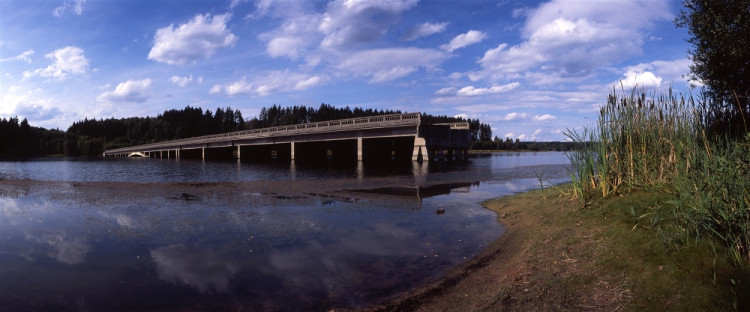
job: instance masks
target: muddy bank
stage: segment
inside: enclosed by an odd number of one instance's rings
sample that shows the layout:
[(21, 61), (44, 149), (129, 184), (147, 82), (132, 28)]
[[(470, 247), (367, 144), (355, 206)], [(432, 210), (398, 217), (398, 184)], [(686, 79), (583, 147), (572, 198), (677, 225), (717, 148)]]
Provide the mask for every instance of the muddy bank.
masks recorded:
[(485, 207), (498, 213), (498, 221), (505, 225), (506, 232), (476, 257), (448, 273), (444, 278), (421, 289), (404, 295), (388, 304), (374, 307), (366, 311), (580, 311), (607, 311), (620, 309), (629, 299), (631, 295), (625, 276), (613, 276), (602, 273), (598, 264), (592, 260), (597, 250), (606, 250), (609, 246), (594, 238), (602, 232), (600, 228), (582, 226), (578, 215), (574, 212), (580, 207), (579, 203), (559, 193), (543, 196), (539, 190), (484, 202)]

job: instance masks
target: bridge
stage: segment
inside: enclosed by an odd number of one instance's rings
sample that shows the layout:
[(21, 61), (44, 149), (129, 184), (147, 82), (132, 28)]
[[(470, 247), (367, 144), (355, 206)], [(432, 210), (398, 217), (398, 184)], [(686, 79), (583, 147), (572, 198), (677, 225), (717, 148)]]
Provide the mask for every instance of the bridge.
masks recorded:
[(405, 113), (318, 122), (232, 132), (188, 138), (106, 150), (102, 156), (109, 157), (190, 158), (207, 159), (294, 159), (307, 160), (364, 160), (409, 159), (413, 161), (467, 159), (470, 141), (469, 124), (465, 122), (422, 125), (420, 113)]

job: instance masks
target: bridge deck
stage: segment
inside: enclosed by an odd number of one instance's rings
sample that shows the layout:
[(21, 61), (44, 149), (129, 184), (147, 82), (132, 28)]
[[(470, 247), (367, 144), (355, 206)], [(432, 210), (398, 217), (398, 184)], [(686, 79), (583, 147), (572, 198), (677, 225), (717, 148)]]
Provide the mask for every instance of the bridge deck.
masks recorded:
[(256, 139), (279, 137), (289, 137), (336, 132), (403, 127), (408, 126), (414, 126), (414, 135), (418, 135), (418, 130), (421, 120), (420, 113), (406, 113), (337, 120), (266, 128), (240, 131), (174, 140), (114, 149), (105, 151), (103, 156), (126, 153), (178, 149), (184, 146), (195, 146), (223, 142), (246, 141)]

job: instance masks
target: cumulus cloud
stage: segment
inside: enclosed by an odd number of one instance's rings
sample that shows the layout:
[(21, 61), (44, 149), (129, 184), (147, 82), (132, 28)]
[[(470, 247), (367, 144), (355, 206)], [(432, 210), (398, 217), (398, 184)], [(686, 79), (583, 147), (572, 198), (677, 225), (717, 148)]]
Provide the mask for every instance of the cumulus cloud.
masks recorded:
[(390, 81), (403, 77), (422, 68), (430, 70), (434, 68), (448, 56), (446, 54), (437, 50), (416, 48), (390, 48), (386, 49), (381, 49), (367, 50), (354, 53), (350, 55), (338, 64), (338, 68), (350, 74), (357, 76), (367, 76), (371, 77), (370, 83), (376, 83)]
[(441, 45), (441, 48), (449, 52), (453, 52), (455, 50), (480, 42), (486, 38), (486, 34), (480, 31), (475, 30), (471, 30), (466, 33), (462, 34), (455, 37), (447, 44)]
[(491, 94), (502, 93), (510, 91), (520, 86), (520, 82), (512, 82), (507, 84), (501, 85), (497, 85), (487, 88), (476, 88), (473, 86), (468, 86), (458, 89), (453, 87), (449, 87), (440, 89), (433, 94), (438, 97), (457, 96), (466, 97), (479, 96)]
[(27, 63), (31, 63), (32, 61), (30, 57), (35, 53), (33, 50), (28, 50), (16, 56), (8, 58), (0, 59), (0, 62), (11, 61), (22, 61)]
[(558, 117), (548, 114), (540, 115), (536, 115), (532, 116), (526, 113), (511, 112), (504, 116), (501, 120), (508, 121), (527, 121), (540, 122), (544, 122), (556, 119)]
[(458, 90), (456, 94), (460, 96), (474, 96), (506, 92), (514, 89), (521, 84), (518, 82), (514, 82), (508, 84), (490, 87), (491, 88), (476, 88), (472, 86), (468, 86)]
[(261, 40), (267, 42), (266, 53), (272, 57), (280, 57), (284, 56), (295, 59), (304, 55), (309, 46), (317, 44), (322, 35), (316, 30), (323, 17), (319, 14), (301, 14), (290, 17), (282, 23), (282, 26), (274, 30), (262, 34), (257, 37)]
[(515, 121), (528, 119), (527, 118), (528, 115), (525, 113), (521, 113), (511, 112), (513, 113), (508, 113), (503, 119), (506, 121)]
[[(260, 18), (266, 15), (271, 7), (274, 1), (275, 0), (258, 0), (256, 3), (256, 10), (253, 12), (248, 14), (245, 18), (248, 19), (255, 19)], [(232, 3), (231, 8), (234, 8), (239, 0), (232, 0)]]
[(437, 33), (443, 32), (446, 28), (448, 24), (449, 23), (445, 22), (441, 23), (424, 23), (413, 27), (406, 31), (399, 40), (406, 41), (412, 41), (422, 37), (426, 37), (431, 35)]
[(292, 72), (287, 70), (285, 71), (275, 71), (267, 72), (252, 78), (244, 77), (240, 80), (223, 85), (219, 84), (214, 85), (209, 91), (209, 94), (224, 94), (228, 96), (233, 96), (249, 94), (256, 96), (267, 96), (274, 93), (304, 90), (308, 89), (323, 83), (324, 79), (319, 76)]
[(88, 71), (89, 61), (84, 55), (84, 51), (80, 48), (72, 46), (68, 46), (54, 51), (44, 56), (48, 59), (53, 60), (54, 63), (45, 68), (40, 68), (30, 71), (26, 71), (22, 74), (24, 79), (37, 76), (62, 80), (66, 79), (68, 75), (84, 74)]
[(631, 89), (635, 87), (644, 88), (655, 88), (660, 86), (662, 81), (662, 77), (657, 77), (653, 72), (649, 71), (643, 71), (639, 72), (633, 71), (629, 71), (625, 73), (625, 77), (619, 81), (626, 90)]
[(21, 118), (25, 118), (37, 124), (41, 122), (52, 120), (62, 113), (53, 99), (40, 97), (42, 90), (25, 90), (22, 88), (14, 85), (0, 92), (0, 116), (18, 116)]
[(77, 0), (69, 1), (65, 0), (63, 5), (55, 8), (52, 12), (53, 15), (57, 17), (61, 17), (68, 12), (72, 12), (77, 15), (81, 15), (83, 11), (83, 6), (86, 2), (86, 0)]
[(127, 102), (142, 103), (146, 101), (149, 97), (151, 83), (151, 79), (143, 79), (139, 80), (128, 80), (117, 85), (114, 91), (108, 91), (101, 94), (97, 97), (97, 101), (104, 102)]
[[(672, 18), (669, 12), (668, 3), (661, 1), (590, 1), (576, 2), (553, 0), (528, 13), (528, 18), (522, 31), (523, 41), (515, 45), (501, 43), (495, 48), (488, 50), (479, 61), (482, 70), (474, 74), (478, 77), (493, 79), (503, 79), (520, 75), (530, 72), (539, 72), (549, 75), (566, 78), (586, 77), (599, 68), (610, 65), (642, 51), (641, 47), (646, 36), (643, 30), (657, 20), (668, 20)], [(547, 79), (552, 83), (557, 79)]]
[[(172, 76), (170, 79), (171, 82), (181, 87), (185, 87), (190, 83), (193, 81), (193, 77), (194, 76), (190, 75), (186, 77), (176, 76)], [(199, 78), (199, 82), (203, 79)]]
[(373, 42), (380, 39), (387, 31), (390, 26), (397, 21), (401, 13), (411, 8), (417, 4), (418, 0), (407, 0), (387, 1), (383, 0), (373, 1), (358, 1), (337, 0), (329, 2), (318, 29), (325, 36), (321, 43), (321, 47), (334, 49), (364, 43)]
[(685, 76), (689, 74), (692, 62), (686, 58), (674, 59), (676, 60), (666, 61), (659, 60), (648, 63), (643, 63), (626, 67), (622, 78), (612, 84), (619, 86), (621, 83), (624, 88), (629, 89), (634, 87), (645, 88), (655, 88), (659, 87), (666, 81), (670, 84), (680, 81), (687, 82), (688, 78)]
[(157, 30), (154, 36), (154, 44), (148, 55), (148, 59), (169, 64), (174, 64), (181, 65), (190, 62), (195, 62), (199, 59), (204, 58), (210, 58), (218, 49), (232, 46), (237, 42), (238, 37), (230, 32), (226, 24), (230, 18), (229, 14), (216, 15), (212, 17), (210, 14), (201, 15), (199, 14), (187, 23), (175, 27), (174, 24), (168, 26)]
[(267, 46), (267, 52), (269, 56), (274, 57), (287, 56), (295, 60), (299, 55), (300, 51), (303, 46), (303, 41), (301, 38), (293, 37), (278, 37), (270, 40)]
[(548, 114), (543, 114), (545, 115), (536, 115), (533, 117), (533, 121), (537, 121), (540, 122), (552, 120), (556, 119), (556, 117), (552, 115)]

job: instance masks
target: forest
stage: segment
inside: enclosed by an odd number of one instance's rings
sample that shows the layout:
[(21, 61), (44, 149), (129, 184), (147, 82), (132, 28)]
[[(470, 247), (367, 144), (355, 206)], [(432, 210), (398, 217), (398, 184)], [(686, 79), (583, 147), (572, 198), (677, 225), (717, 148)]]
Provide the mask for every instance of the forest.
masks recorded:
[[(0, 118), (0, 158), (59, 155), (72, 156), (100, 156), (104, 150), (141, 144), (235, 131), (331, 120), (401, 113), (400, 111), (353, 108), (339, 108), (323, 103), (317, 108), (302, 106), (283, 107), (275, 104), (261, 109), (259, 115), (246, 120), (240, 110), (235, 110), (230, 107), (218, 108), (214, 111), (188, 106), (183, 109), (166, 110), (155, 117), (140, 117), (97, 119), (86, 119), (75, 122), (65, 131), (54, 129), (50, 130), (31, 126), (26, 119), (20, 120), (16, 117), (8, 118)], [(492, 137), (492, 131), (489, 124), (482, 123), (477, 119), (465, 119), (457, 117), (431, 115), (422, 113), (423, 123), (469, 122), (474, 148), (519, 150), (527, 148), (528, 143), (515, 142), (509, 146), (505, 144), (509, 138), (504, 141)]]

